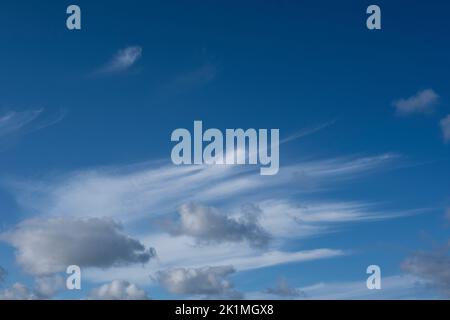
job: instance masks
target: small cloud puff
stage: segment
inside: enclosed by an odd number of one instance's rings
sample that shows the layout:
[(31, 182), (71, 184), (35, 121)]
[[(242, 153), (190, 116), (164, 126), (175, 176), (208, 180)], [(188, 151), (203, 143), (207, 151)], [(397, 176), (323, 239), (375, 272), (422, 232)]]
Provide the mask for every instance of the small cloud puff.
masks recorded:
[(439, 99), (439, 95), (435, 91), (431, 89), (427, 89), (418, 92), (414, 95), (407, 98), (403, 98), (393, 102), (393, 105), (399, 115), (406, 115), (418, 113), (429, 113), (433, 111), (433, 107), (435, 106)]
[(132, 67), (142, 56), (142, 48), (139, 46), (132, 46), (119, 50), (114, 56), (104, 67), (100, 69), (98, 73), (102, 74), (106, 74), (117, 73), (125, 71)]

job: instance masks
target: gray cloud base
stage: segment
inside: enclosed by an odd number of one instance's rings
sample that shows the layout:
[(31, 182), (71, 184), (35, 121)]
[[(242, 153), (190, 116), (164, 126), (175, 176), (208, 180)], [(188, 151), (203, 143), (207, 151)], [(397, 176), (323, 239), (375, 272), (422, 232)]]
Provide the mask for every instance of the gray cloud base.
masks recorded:
[(69, 265), (77, 265), (81, 267), (94, 267), (105, 268), (113, 266), (126, 265), (136, 263), (146, 263), (156, 254), (153, 248), (147, 248), (140, 242), (124, 234), (120, 225), (110, 219), (98, 218), (81, 219), (73, 218), (50, 218), (48, 219), (33, 219), (22, 222), (12, 231), (0, 235), (0, 239), (12, 245), (16, 250), (17, 261), (28, 274), (42, 276), (65, 271)]
[(217, 266), (215, 267), (189, 268), (180, 268), (162, 271), (158, 273), (158, 278), (160, 285), (173, 294), (192, 295), (218, 296), (223, 297), (239, 298), (240, 294), (233, 289), (233, 285), (229, 279), (227, 278), (235, 272), (235, 269), (231, 266)]
[(181, 206), (179, 210), (179, 219), (170, 226), (169, 231), (176, 235), (185, 235), (193, 237), (200, 243), (244, 242), (245, 241), (254, 247), (266, 247), (270, 240), (270, 235), (257, 223), (257, 212), (251, 207), (247, 206), (244, 210), (244, 216), (239, 218), (232, 218), (222, 213), (217, 209), (212, 207), (202, 206), (198, 204), (190, 203)]

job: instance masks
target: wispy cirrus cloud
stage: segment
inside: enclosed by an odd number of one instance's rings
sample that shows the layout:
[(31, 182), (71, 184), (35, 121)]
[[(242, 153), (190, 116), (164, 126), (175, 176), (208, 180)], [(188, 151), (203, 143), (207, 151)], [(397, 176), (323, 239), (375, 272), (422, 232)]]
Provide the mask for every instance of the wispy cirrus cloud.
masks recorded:
[[(323, 202), (319, 205), (311, 202), (306, 205), (288, 198), (292, 194), (318, 192), (316, 186), (307, 192), (307, 180), (319, 185), (328, 184), (335, 185), (387, 167), (397, 159), (397, 155), (386, 154), (372, 157), (349, 157), (303, 162), (288, 166), (272, 179), (268, 180), (259, 175), (258, 171), (247, 167), (223, 166), (202, 166), (182, 167), (153, 163), (136, 166), (98, 169), (70, 173), (49, 181), (9, 181), (6, 186), (13, 187), (14, 193), (24, 209), (48, 217), (71, 217), (75, 219), (109, 216), (132, 225), (141, 225), (143, 221), (153, 221), (153, 231), (141, 229), (135, 236), (145, 247), (155, 247), (158, 251), (157, 262), (146, 266), (114, 266), (107, 271), (88, 268), (85, 272), (86, 277), (95, 282), (106, 282), (120, 279), (140, 283), (149, 282), (148, 274), (176, 267), (199, 268), (208, 265), (231, 265), (238, 271), (270, 267), (282, 264), (307, 262), (312, 260), (333, 258), (348, 254), (345, 250), (330, 248), (320, 248), (298, 251), (283, 251), (283, 245), (288, 241), (325, 233), (331, 224), (348, 223), (379, 218), (383, 219), (394, 217), (375, 211), (370, 205), (359, 203)], [(175, 224), (176, 237), (157, 228), (167, 219)], [(180, 216), (173, 220), (177, 208), (184, 208), (185, 220)], [(250, 207), (259, 211), (249, 214)], [(188, 206), (193, 202), (199, 205)], [(216, 203), (217, 207), (209, 205)]]
[(285, 197), (293, 193), (317, 192), (318, 188), (327, 187), (355, 179), (363, 175), (385, 169), (399, 158), (394, 153), (370, 157), (347, 157), (301, 162), (283, 167), (278, 175), (269, 180), (259, 175), (256, 169), (246, 166), (177, 166), (153, 163), (135, 166), (102, 168), (80, 171), (64, 174), (50, 180), (38, 181), (11, 179), (4, 181), (4, 185), (13, 192), (19, 202), (26, 210), (49, 216), (63, 215), (89, 217), (93, 215), (116, 217), (126, 221), (172, 212), (187, 202), (212, 203), (229, 200), (238, 204), (245, 195), (246, 202), (257, 202), (272, 194), (274, 190), (282, 190)]
[(433, 108), (437, 103), (439, 99), (439, 95), (432, 89), (427, 89), (418, 92), (414, 95), (410, 97), (397, 100), (393, 102), (393, 105), (396, 109), (397, 114), (402, 115), (407, 115), (421, 113), (429, 113), (433, 111)]
[(44, 109), (30, 109), (32, 110), (17, 111), (11, 110), (0, 113), (0, 144), (7, 141), (12, 137), (42, 129), (55, 124), (62, 120), (65, 116), (67, 112), (60, 110), (59, 112), (46, 114)]
[(143, 49), (139, 46), (131, 46), (120, 50), (114, 55), (108, 63), (96, 71), (95, 74), (111, 74), (123, 72), (130, 69), (142, 56)]
[(18, 112), (14, 111), (8, 111), (1, 115), (0, 116), (0, 137), (6, 135), (16, 133), (24, 128), (39, 117), (39, 115), (44, 111), (41, 109), (37, 110), (31, 110)]
[(315, 126), (304, 129), (294, 133), (287, 137), (281, 140), (280, 143), (281, 144), (289, 142), (308, 136), (316, 133), (331, 126), (336, 123), (337, 120), (332, 120)]
[[(399, 155), (387, 153), (373, 156), (353, 156), (302, 161), (285, 165), (278, 175), (270, 178), (259, 175), (258, 169), (250, 166), (176, 166), (162, 162), (154, 162), (137, 165), (87, 169), (59, 175), (50, 179), (33, 181), (27, 180), (7, 179), (3, 185), (13, 192), (18, 202), (25, 211), (31, 212), (44, 222), (61, 219), (69, 221), (84, 221), (109, 217), (123, 222), (127, 229), (134, 230), (133, 237), (124, 235), (122, 231), (113, 228), (114, 238), (119, 237), (118, 244), (124, 241), (137, 251), (137, 255), (145, 253), (144, 248), (156, 248), (159, 255), (148, 264), (117, 263), (116, 255), (109, 255), (107, 264), (82, 261), (84, 277), (91, 282), (102, 283), (119, 280), (142, 285), (154, 285), (157, 275), (173, 269), (196, 270), (210, 266), (233, 266), (234, 272), (271, 267), (292, 263), (304, 263), (315, 260), (336, 258), (351, 253), (344, 249), (328, 247), (310, 248), (302, 250), (286, 250), (293, 241), (319, 235), (330, 230), (330, 226), (339, 224), (390, 218), (401, 216), (395, 211), (392, 215), (375, 210), (373, 205), (362, 202), (328, 201), (322, 197), (320, 202), (308, 201), (310, 194), (316, 197), (321, 194), (322, 188), (333, 188), (393, 166), (399, 159)], [(34, 240), (34, 231), (19, 225), (15, 239), (9, 237), (8, 242), (18, 251), (18, 262), (26, 270), (31, 270), (36, 274), (56, 273), (59, 269), (45, 270), (44, 265), (58, 265), (46, 258), (45, 252), (60, 251)], [(73, 235), (69, 229), (81, 229), (61, 226), (49, 229), (45, 222), (37, 227), (51, 236), (39, 237), (51, 243), (65, 243), (64, 236), (59, 234), (71, 235), (76, 239), (83, 231)], [(96, 252), (96, 248), (103, 247), (96, 257), (115, 252), (124, 252), (104, 243), (97, 238), (89, 245), (80, 245)], [(72, 258), (59, 261), (62, 266)], [(33, 253), (39, 253), (43, 257), (35, 257)], [(83, 238), (90, 239), (88, 231)], [(79, 253), (75, 252), (71, 256), (77, 258)], [(109, 269), (100, 269), (102, 265)]]
[(155, 275), (160, 271), (174, 269), (182, 267), (187, 268), (201, 268), (205, 266), (215, 266), (232, 265), (236, 272), (265, 268), (292, 263), (306, 263), (310, 261), (337, 258), (350, 253), (340, 249), (324, 248), (296, 251), (285, 251), (280, 247), (284, 243), (275, 243), (269, 249), (257, 249), (234, 242), (224, 242), (212, 245), (198, 245), (195, 239), (188, 236), (174, 237), (168, 234), (156, 232), (140, 238), (145, 245), (152, 244), (158, 251), (158, 256), (150, 264), (143, 266), (114, 267), (107, 270), (88, 269), (84, 272), (84, 276), (91, 281), (98, 283), (111, 281), (115, 279), (125, 279), (141, 284), (154, 285), (154, 281), (148, 275)]

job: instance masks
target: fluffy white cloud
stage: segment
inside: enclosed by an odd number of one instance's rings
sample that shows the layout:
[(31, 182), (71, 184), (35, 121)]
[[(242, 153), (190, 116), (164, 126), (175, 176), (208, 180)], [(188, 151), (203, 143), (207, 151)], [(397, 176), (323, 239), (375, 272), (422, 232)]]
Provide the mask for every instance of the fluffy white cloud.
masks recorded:
[[(342, 256), (346, 252), (339, 249), (323, 248), (300, 251), (286, 251), (288, 242), (282, 229), (292, 226), (290, 235), (294, 238), (317, 235), (319, 221), (351, 221), (364, 219), (366, 212), (356, 212), (363, 209), (349, 206), (329, 212), (330, 208), (299, 210), (298, 204), (285, 201), (286, 206), (280, 207), (281, 202), (263, 202), (273, 199), (299, 199), (299, 194), (306, 196), (320, 188), (332, 186), (337, 182), (351, 181), (360, 175), (381, 169), (399, 157), (393, 154), (385, 154), (373, 157), (350, 157), (304, 162), (284, 167), (278, 175), (269, 180), (259, 175), (259, 171), (251, 167), (219, 166), (185, 166), (179, 167), (154, 163), (125, 167), (102, 168), (76, 172), (45, 181), (25, 181), (11, 184), (19, 202), (25, 210), (76, 221), (91, 216), (111, 216), (122, 221), (142, 234), (138, 237), (145, 245), (158, 247), (158, 267), (151, 264), (145, 266), (125, 264), (115, 260), (107, 265), (113, 267), (107, 270), (91, 268), (84, 270), (83, 277), (97, 283), (103, 283), (119, 279), (145, 285), (151, 281), (149, 275), (161, 270), (171, 270), (181, 267), (195, 270), (207, 266), (233, 266), (237, 271), (268, 267), (289, 263), (296, 263)], [(141, 222), (152, 217), (154, 222), (167, 220), (167, 214), (172, 214), (176, 208), (191, 201), (195, 203), (226, 204), (220, 211), (206, 207), (186, 210), (185, 217), (180, 217), (176, 224), (177, 237), (151, 230), (143, 230)], [(56, 247), (48, 246), (43, 257), (32, 262), (34, 255), (25, 249), (30, 245), (16, 245), (18, 253), (31, 258), (26, 260), (26, 264), (39, 272), (48, 271), (48, 265), (55, 266), (48, 254), (68, 247), (66, 243)], [(260, 206), (262, 211), (257, 214), (257, 222), (240, 209), (241, 205), (250, 202)], [(267, 238), (264, 230), (275, 237), (264, 250), (255, 243), (265, 242)], [(84, 252), (97, 251), (97, 246), (85, 244)], [(100, 255), (109, 254), (108, 250), (101, 249)], [(289, 214), (285, 214), (278, 209), (289, 209)], [(247, 241), (254, 246), (242, 245), (242, 241)], [(199, 245), (199, 240), (213, 245)], [(102, 264), (96, 262), (88, 265), (98, 266)], [(136, 255), (144, 254), (141, 248)], [(209, 223), (218, 224), (212, 227)], [(69, 231), (63, 233), (73, 234)]]
[(403, 115), (418, 113), (426, 113), (431, 112), (433, 107), (439, 99), (439, 97), (437, 93), (431, 89), (427, 89), (418, 92), (414, 95), (408, 98), (404, 99), (400, 99), (394, 102), (393, 104), (396, 109), (398, 114)]
[(280, 239), (297, 239), (310, 237), (336, 230), (339, 227), (345, 224), (366, 221), (371, 221), (397, 218), (410, 215), (418, 214), (427, 210), (422, 209), (398, 211), (382, 208), (380, 204), (359, 202), (349, 202), (305, 201), (302, 203), (295, 201), (284, 199), (270, 199), (258, 203), (258, 207), (262, 210), (259, 216), (259, 223), (273, 238)]
[(136, 285), (122, 280), (115, 280), (110, 283), (105, 284), (97, 288), (93, 289), (89, 297), (90, 299), (97, 300), (148, 300), (149, 298), (145, 291), (141, 289)]
[(448, 115), (440, 121), (440, 124), (443, 135), (445, 142), (450, 142), (450, 115)]
[(240, 295), (233, 289), (233, 285), (228, 278), (228, 277), (236, 271), (232, 266), (219, 266), (215, 267), (189, 268), (179, 268), (158, 272), (158, 278), (160, 283), (165, 289), (174, 294), (195, 295), (218, 296), (227, 297), (237, 297)]
[(179, 210), (179, 219), (170, 227), (173, 234), (191, 236), (201, 243), (239, 242), (246, 241), (252, 246), (257, 247), (264, 247), (268, 244), (270, 237), (266, 231), (260, 227), (257, 221), (257, 212), (247, 212), (244, 217), (236, 219), (229, 217), (221, 212), (217, 208), (203, 206), (191, 203), (182, 205)]
[(48, 219), (35, 219), (27, 220), (17, 225), (15, 229), (1, 235), (1, 239), (7, 242), (16, 248), (17, 261), (28, 273), (36, 275), (44, 275), (64, 271), (70, 265), (77, 265), (81, 267), (97, 267), (104, 268), (119, 265), (123, 265), (135, 263), (145, 263), (156, 254), (152, 248), (146, 249), (142, 243), (124, 234), (120, 225), (109, 219), (94, 218), (88, 219), (62, 218), (50, 218)]

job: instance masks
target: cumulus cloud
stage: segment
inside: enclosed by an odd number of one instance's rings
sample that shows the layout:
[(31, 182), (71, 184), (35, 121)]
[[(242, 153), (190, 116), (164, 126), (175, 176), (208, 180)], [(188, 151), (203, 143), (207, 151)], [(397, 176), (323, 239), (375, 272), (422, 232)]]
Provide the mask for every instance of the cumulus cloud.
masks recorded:
[(9, 288), (5, 289), (2, 291), (0, 291), (0, 300), (32, 300), (36, 298), (32, 292), (24, 285), (20, 283), (15, 283)]
[(61, 290), (65, 287), (65, 282), (63, 277), (59, 275), (54, 275), (50, 276), (46, 276), (35, 278), (34, 296), (38, 299), (50, 299)]
[(446, 142), (450, 142), (450, 114), (448, 115), (440, 121), (440, 125), (443, 135), (445, 143)]
[(404, 98), (393, 102), (394, 107), (395, 107), (398, 114), (403, 115), (407, 115), (417, 113), (428, 113), (432, 111), (439, 99), (439, 95), (435, 91), (431, 89), (427, 89), (418, 92), (414, 95), (408, 98)]
[(136, 285), (123, 280), (115, 280), (110, 283), (105, 284), (97, 288), (93, 289), (89, 297), (90, 299), (95, 300), (148, 300), (149, 298), (146, 292), (142, 289), (141, 289)]
[(147, 249), (142, 243), (124, 234), (120, 225), (110, 219), (94, 218), (86, 219), (64, 218), (37, 219), (26, 220), (18, 225), (12, 230), (1, 235), (1, 239), (12, 245), (16, 250), (16, 257), (19, 264), (27, 272), (34, 275), (46, 275), (63, 271), (70, 265), (77, 265), (81, 267), (96, 267), (105, 268), (118, 265), (125, 265), (135, 263), (146, 263), (156, 254), (153, 248)]
[(117, 73), (125, 71), (132, 67), (142, 56), (142, 48), (139, 46), (132, 46), (119, 50), (109, 62), (106, 66), (99, 70), (99, 73)]
[(53, 275), (51, 276), (38, 277), (34, 279), (34, 287), (31, 288), (21, 283), (15, 283), (10, 287), (0, 291), (0, 300), (45, 300), (52, 299), (59, 292), (65, 287), (65, 282), (63, 277), (59, 275)]
[[(76, 220), (94, 216), (109, 216), (124, 222), (128, 226), (136, 226), (146, 219), (153, 218), (155, 222), (164, 219), (161, 215), (172, 215), (174, 209), (192, 201), (196, 203), (227, 204), (225, 211), (212, 211), (225, 218), (224, 226), (233, 231), (231, 236), (220, 234), (219, 242), (207, 229), (200, 229), (199, 237), (180, 232), (176, 238), (165, 232), (151, 232), (144, 237), (139, 238), (147, 247), (155, 245), (158, 249), (158, 259), (161, 271), (179, 267), (192, 268), (232, 265), (239, 271), (268, 267), (289, 263), (302, 263), (308, 261), (338, 257), (347, 253), (343, 250), (330, 248), (295, 251), (286, 235), (292, 238), (317, 235), (317, 227), (324, 219), (330, 222), (360, 220), (367, 212), (361, 213), (362, 208), (324, 208), (317, 212), (310, 207), (305, 210), (299, 201), (306, 201), (310, 192), (317, 191), (315, 185), (322, 187), (335, 187), (336, 182), (354, 181), (359, 176), (382, 169), (399, 157), (393, 154), (384, 154), (374, 157), (344, 157), (304, 162), (288, 165), (273, 179), (268, 180), (260, 176), (258, 171), (248, 167), (210, 166), (176, 167), (155, 162), (122, 167), (95, 168), (91, 170), (82, 170), (41, 181), (6, 181), (6, 185), (12, 189), (24, 211), (29, 211), (48, 216), (71, 217)], [(154, 270), (137, 265), (123, 265), (114, 262), (114, 267), (106, 270), (89, 268), (83, 272), (84, 276), (98, 283), (105, 283), (118, 279), (127, 280), (137, 284), (146, 283)], [(257, 239), (267, 239), (258, 227), (272, 235), (276, 241), (271, 241), (269, 251), (254, 250), (255, 240), (247, 234), (258, 235)], [(260, 202), (261, 200), (293, 199), (288, 207)], [(262, 210), (255, 207), (242, 210), (241, 203), (256, 203)], [(177, 232), (183, 227), (180, 217), (174, 220)], [(215, 245), (198, 247), (199, 238)], [(305, 187), (305, 180), (313, 182), (311, 188)], [(236, 233), (236, 229), (245, 231), (245, 237)], [(32, 266), (46, 269), (36, 262)], [(290, 209), (289, 214), (279, 210)], [(253, 243), (253, 247), (242, 243)], [(44, 250), (49, 253), (55, 250)]]
[(269, 180), (259, 175), (259, 171), (246, 167), (218, 166), (177, 166), (152, 163), (131, 166), (100, 168), (89, 170), (81, 170), (42, 181), (24, 180), (8, 180), (3, 183), (15, 195), (18, 202), (24, 209), (46, 215), (90, 217), (94, 215), (98, 217), (111, 216), (126, 222), (135, 219), (148, 218), (149, 214), (154, 215), (170, 213), (175, 208), (191, 201), (206, 203), (220, 200), (235, 203), (245, 198), (245, 202), (274, 198), (275, 193), (283, 191), (283, 196), (288, 197), (299, 192), (314, 192), (318, 186), (327, 188), (337, 182), (350, 181), (364, 174), (376, 172), (391, 165), (399, 156), (394, 154), (384, 154), (379, 156), (358, 158), (352, 157), (303, 162), (285, 167), (278, 175)]
[(427, 252), (421, 251), (414, 254), (407, 258), (402, 264), (402, 268), (404, 271), (424, 280), (429, 285), (437, 289), (447, 297), (450, 297), (450, 256), (447, 247), (445, 250), (434, 252)]
[(264, 292), (268, 294), (274, 295), (286, 298), (289, 297), (296, 297), (305, 296), (304, 292), (299, 289), (291, 287), (288, 282), (286, 278), (280, 278), (278, 282), (277, 283), (276, 287), (272, 288), (267, 288)]
[(198, 205), (193, 203), (181, 205), (179, 212), (179, 219), (171, 226), (173, 234), (180, 235), (185, 235), (193, 237), (201, 243), (241, 242), (246, 240), (251, 246), (258, 247), (264, 247), (268, 244), (270, 237), (266, 231), (259, 226), (255, 212), (258, 208), (245, 207), (245, 215), (239, 218), (231, 218), (221, 212), (216, 208)]
[(239, 297), (239, 293), (234, 290), (231, 281), (227, 278), (235, 272), (235, 269), (231, 266), (217, 266), (215, 267), (189, 268), (180, 268), (162, 271), (158, 273), (158, 278), (160, 285), (173, 294), (192, 295), (220, 296), (221, 297)]

